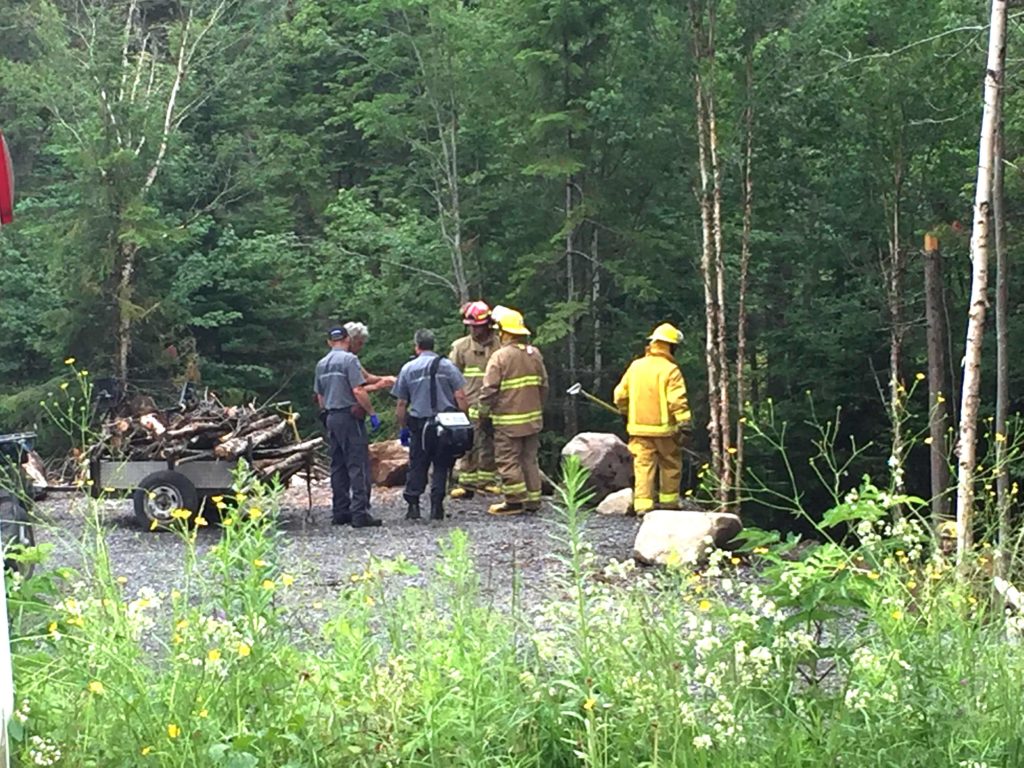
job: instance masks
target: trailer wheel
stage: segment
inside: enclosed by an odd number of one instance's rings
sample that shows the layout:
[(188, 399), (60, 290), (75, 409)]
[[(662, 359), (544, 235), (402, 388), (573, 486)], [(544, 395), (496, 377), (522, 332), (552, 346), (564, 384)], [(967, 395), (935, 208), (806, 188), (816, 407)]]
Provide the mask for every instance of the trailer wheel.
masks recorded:
[(4, 556), (4, 571), (16, 572), (26, 578), (30, 576), (34, 567), (33, 563), (24, 561), (8, 556), (9, 552), (14, 553), (35, 546), (33, 528), (26, 509), (16, 498), (0, 496), (0, 535)]
[(199, 510), (199, 498), (196, 488), (188, 478), (176, 471), (165, 470), (152, 473), (143, 479), (133, 494), (134, 509), (137, 520), (147, 530), (168, 526), (172, 519), (172, 513), (178, 509), (186, 509), (192, 517)]

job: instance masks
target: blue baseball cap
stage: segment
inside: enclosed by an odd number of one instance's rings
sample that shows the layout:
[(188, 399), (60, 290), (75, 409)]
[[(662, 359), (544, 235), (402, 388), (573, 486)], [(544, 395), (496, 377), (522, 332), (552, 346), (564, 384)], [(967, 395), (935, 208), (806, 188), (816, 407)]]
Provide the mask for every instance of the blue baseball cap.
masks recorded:
[(340, 341), (345, 339), (349, 336), (347, 330), (342, 326), (337, 326), (332, 328), (328, 332), (328, 338), (332, 341)]

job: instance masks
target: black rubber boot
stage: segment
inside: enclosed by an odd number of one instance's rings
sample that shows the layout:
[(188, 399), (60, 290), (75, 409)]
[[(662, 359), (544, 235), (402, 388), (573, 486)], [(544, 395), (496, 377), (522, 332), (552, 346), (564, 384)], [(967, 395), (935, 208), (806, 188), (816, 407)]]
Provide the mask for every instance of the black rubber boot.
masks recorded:
[(353, 528), (357, 528), (378, 527), (382, 525), (382, 521), (368, 514), (364, 514), (354, 516), (351, 523)]
[(417, 520), (421, 519), (421, 515), (420, 506), (418, 501), (409, 501), (407, 512), (405, 516), (406, 520)]
[(443, 520), (445, 517), (445, 513), (443, 507), (443, 503), (439, 501), (431, 500), (430, 516), (431, 520)]

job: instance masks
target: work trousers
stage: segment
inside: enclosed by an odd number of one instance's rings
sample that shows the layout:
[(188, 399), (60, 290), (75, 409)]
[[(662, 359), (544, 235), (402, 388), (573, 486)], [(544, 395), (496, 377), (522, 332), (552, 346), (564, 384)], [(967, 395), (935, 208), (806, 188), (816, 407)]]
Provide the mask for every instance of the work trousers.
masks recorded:
[(498, 427), (494, 434), (494, 444), (496, 463), (502, 482), (505, 501), (509, 503), (525, 503), (530, 506), (539, 505), (541, 498), (541, 476), (538, 459), (540, 440), (540, 433), (524, 436), (512, 436)]
[(628, 446), (633, 457), (635, 478), (633, 507), (636, 513), (641, 515), (654, 508), (656, 475), (658, 491), (657, 500), (659, 505), (667, 507), (678, 507), (680, 499), (680, 491), (682, 476), (682, 451), (675, 436), (653, 437), (630, 436)]
[(455, 460), (440, 447), (437, 436), (426, 427), (430, 420), (409, 417), (407, 425), (410, 430), (410, 465), (404, 492), (404, 497), (407, 502), (417, 502), (426, 489), (428, 472), (432, 468), (430, 491), (430, 500), (432, 509), (440, 509), (446, 492), (448, 479)]
[(334, 521), (343, 521), (355, 516), (365, 515), (368, 511), (370, 482), (368, 440), (364, 420), (353, 416), (348, 410), (328, 411), (326, 423), (331, 460), (332, 511)]
[(481, 489), (486, 486), (497, 482), (498, 476), (495, 459), (494, 431), (492, 427), (483, 425), (477, 417), (473, 422), (474, 433), (473, 448), (460, 461), (458, 467), (458, 485), (468, 489)]

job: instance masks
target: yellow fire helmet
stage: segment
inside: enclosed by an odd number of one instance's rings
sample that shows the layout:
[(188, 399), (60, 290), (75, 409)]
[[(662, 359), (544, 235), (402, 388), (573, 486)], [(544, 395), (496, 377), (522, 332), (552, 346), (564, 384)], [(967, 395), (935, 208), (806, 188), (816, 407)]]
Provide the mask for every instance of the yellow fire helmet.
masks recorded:
[(525, 322), (523, 316), (519, 311), (499, 305), (492, 310), (492, 318), (496, 323), (500, 331), (514, 335), (530, 335), (530, 330), (525, 326)]
[(648, 339), (651, 341), (660, 341), (675, 345), (681, 344), (683, 340), (683, 333), (674, 326), (668, 323), (663, 323), (654, 329)]

